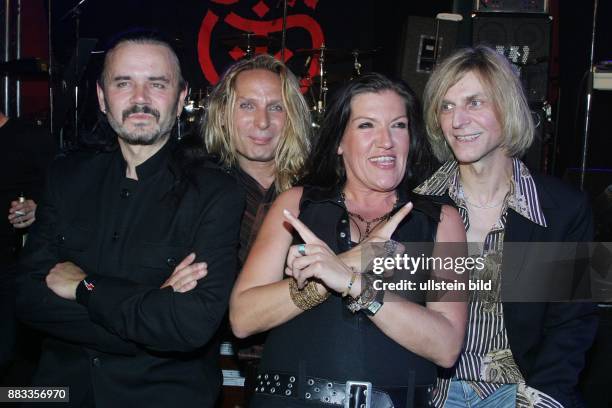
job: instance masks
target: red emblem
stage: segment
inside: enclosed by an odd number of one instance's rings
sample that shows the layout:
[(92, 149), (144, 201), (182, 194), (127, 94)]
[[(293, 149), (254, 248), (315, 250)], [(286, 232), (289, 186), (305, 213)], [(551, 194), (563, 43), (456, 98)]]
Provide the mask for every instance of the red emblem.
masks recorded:
[[(269, 4), (262, 0), (253, 1), (250, 9), (257, 18), (246, 18), (237, 13), (245, 9), (243, 1), (238, 4), (240, 0), (210, 0), (217, 5), (208, 9), (201, 23), (198, 38), (198, 58), (201, 69), (209, 83), (216, 84), (219, 79), (219, 72), (213, 56), (213, 46), (221, 35), (244, 33), (266, 36), (271, 33), (279, 33), (278, 38), (282, 30), (282, 18), (264, 19), (272, 8), (278, 8), (277, 0)], [(291, 14), (291, 8), (295, 8), (300, 1), (309, 9), (315, 11), (319, 0), (288, 0), (287, 33), (288, 38), (299, 31), (306, 32), (311, 43), (301, 44), (299, 48), (319, 48), (324, 42), (324, 36), (321, 27), (314, 17), (308, 14)], [(237, 47), (225, 51), (231, 60), (239, 60), (244, 54), (243, 50)], [(308, 67), (308, 73), (311, 77), (316, 75), (317, 69), (317, 62), (314, 57)], [(289, 61), (293, 54), (290, 49), (285, 49), (285, 61)], [(267, 52), (267, 47), (256, 47), (255, 53)], [(280, 52), (274, 55), (280, 60)], [(279, 7), (282, 11), (282, 1)]]

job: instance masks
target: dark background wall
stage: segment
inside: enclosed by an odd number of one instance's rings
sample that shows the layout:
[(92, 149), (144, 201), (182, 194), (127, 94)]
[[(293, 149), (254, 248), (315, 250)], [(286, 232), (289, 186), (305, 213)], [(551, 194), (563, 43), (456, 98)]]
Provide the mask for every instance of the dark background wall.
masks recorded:
[[(584, 75), (588, 68), (591, 39), (591, 31), (594, 1), (580, 2), (561, 2), (559, 21), (559, 41), (561, 45), (559, 58), (560, 70), (561, 100), (559, 128), (559, 139), (561, 147), (561, 156), (566, 167), (574, 167), (579, 162), (582, 139), (584, 108), (586, 104)], [(609, 141), (610, 135), (609, 117), (612, 112), (612, 91), (594, 91), (590, 143), (589, 166), (596, 168), (612, 168), (611, 150)], [(612, 11), (612, 2), (599, 0), (598, 5), (597, 32), (595, 46), (595, 61), (608, 60), (612, 59), (612, 28), (609, 22)]]
[[(207, 13), (213, 12), (219, 19), (211, 31), (211, 59), (216, 73), (220, 74), (233, 60), (229, 53), (230, 48), (221, 44), (221, 38), (240, 33), (224, 21), (230, 13), (254, 22), (269, 22), (269, 30), (274, 31), (273, 22), (282, 16), (282, 0), (184, 0), (178, 1), (156, 0), (88, 0), (81, 6), (79, 14), (79, 38), (96, 38), (95, 50), (104, 50), (104, 44), (116, 33), (134, 26), (159, 28), (174, 37), (181, 52), (186, 76), (194, 89), (205, 89), (211, 82), (202, 69), (202, 47), (200, 35), (202, 21)], [(398, 74), (398, 62), (402, 55), (402, 31), (408, 16), (434, 17), (439, 12), (463, 11), (466, 17), (459, 40), (464, 44), (470, 37), (470, 17), (471, 1), (453, 0), (425, 1), (319, 0), (289, 0), (289, 16), (306, 15), (318, 25), (326, 45), (333, 48), (370, 50), (379, 47), (378, 52), (361, 61), (366, 68), (393, 75)], [(549, 101), (553, 108), (554, 150), (551, 143), (548, 154), (554, 158), (554, 165), (546, 170), (560, 176), (579, 165), (585, 99), (583, 78), (588, 66), (593, 8), (593, 0), (578, 2), (551, 0), (551, 9), (554, 19), (553, 26)], [(61, 80), (66, 74), (76, 41), (76, 16), (67, 12), (79, 1), (52, 1), (51, 27), (56, 68), (56, 86), (64, 99), (69, 90), (61, 94)], [(594, 96), (590, 147), (588, 166), (608, 170), (612, 165), (609, 155), (607, 118), (612, 107), (612, 92), (596, 91)], [(47, 0), (31, 0), (23, 3), (30, 20), (24, 33), (24, 46), (29, 48), (32, 54), (44, 55), (46, 51), (46, 30)], [(612, 59), (612, 29), (607, 21), (612, 14), (612, 2), (600, 0), (595, 60)], [(94, 54), (89, 60), (83, 79), (80, 83), (82, 99), (80, 103), (83, 127), (90, 124), (85, 118), (96, 110), (95, 99), (91, 97), (101, 59), (99, 54)], [(317, 45), (308, 31), (298, 25), (287, 32), (288, 48), (293, 51)], [(44, 110), (47, 98), (39, 83), (39, 95), (28, 91), (27, 110)], [(348, 78), (351, 68), (351, 61), (337, 61), (329, 65), (329, 73)], [(305, 57), (292, 56), (287, 63), (300, 75), (305, 73)], [(255, 12), (257, 4), (267, 10), (262, 15)], [(65, 119), (66, 132), (70, 132), (70, 121)], [(274, 36), (280, 37), (279, 32), (270, 32)]]

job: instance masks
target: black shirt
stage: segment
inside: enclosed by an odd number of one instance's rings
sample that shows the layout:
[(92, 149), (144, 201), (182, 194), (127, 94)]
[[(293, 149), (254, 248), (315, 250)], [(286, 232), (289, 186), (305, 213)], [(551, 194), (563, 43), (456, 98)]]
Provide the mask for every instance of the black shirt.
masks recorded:
[[(18, 280), (18, 308), (23, 320), (50, 335), (45, 342), (35, 385), (70, 385), (70, 405), (125, 406), (213, 406), (220, 383), (220, 373), (217, 367), (218, 346), (210, 341), (225, 313), (236, 270), (236, 250), (244, 197), (231, 178), (219, 170), (201, 167), (194, 169), (190, 182), (173, 156), (174, 143), (167, 143), (159, 152), (137, 168), (138, 181), (125, 178), (126, 164), (119, 150), (107, 153), (77, 154), (56, 162), (51, 170), (45, 197), (39, 207), (38, 219), (31, 231), (23, 256), (21, 276)], [(77, 302), (61, 299), (47, 288), (44, 278), (56, 262), (70, 261), (81, 267), (95, 285), (93, 292), (78, 290)], [(173, 292), (172, 288), (158, 289), (180, 261), (191, 252), (197, 253), (196, 262), (207, 261), (208, 273), (193, 290), (183, 294)]]

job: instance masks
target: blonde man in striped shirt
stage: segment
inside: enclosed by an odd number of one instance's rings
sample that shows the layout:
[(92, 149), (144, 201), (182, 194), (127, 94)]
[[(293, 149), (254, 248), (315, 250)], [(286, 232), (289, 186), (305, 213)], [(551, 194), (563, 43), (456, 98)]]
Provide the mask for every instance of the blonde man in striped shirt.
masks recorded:
[(500, 293), (504, 267), (502, 260), (505, 242), (545, 242), (590, 241), (593, 233), (591, 210), (584, 195), (552, 178), (533, 175), (519, 159), (533, 142), (534, 128), (530, 111), (519, 80), (507, 60), (490, 48), (480, 46), (457, 51), (438, 66), (428, 82), (424, 96), (424, 110), (429, 139), (436, 157), (445, 164), (415, 191), (421, 194), (443, 197), (457, 205), (466, 229), (468, 242), (477, 244), (475, 252), (486, 257), (486, 265), (480, 278), (493, 282), (491, 291), (471, 293), (468, 326), (462, 352), (455, 366), (440, 373), (434, 400), (436, 406), (485, 408), (492, 407), (571, 407), (582, 405), (576, 387), (586, 351), (592, 343), (597, 324), (593, 304), (501, 302)]

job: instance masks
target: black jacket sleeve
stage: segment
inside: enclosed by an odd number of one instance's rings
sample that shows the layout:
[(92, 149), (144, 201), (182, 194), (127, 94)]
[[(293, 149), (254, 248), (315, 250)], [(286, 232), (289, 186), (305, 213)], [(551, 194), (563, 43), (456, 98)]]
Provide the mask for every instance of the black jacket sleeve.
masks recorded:
[(123, 340), (100, 325), (92, 322), (85, 307), (75, 302), (63, 299), (54, 294), (46, 285), (45, 278), (51, 268), (60, 261), (57, 242), (57, 195), (54, 191), (55, 183), (60, 177), (54, 165), (48, 176), (44, 195), (37, 209), (37, 219), (31, 229), (19, 266), (19, 275), (17, 279), (17, 315), (24, 323), (57, 338), (105, 352), (130, 355), (136, 353), (139, 348), (132, 342)]
[(216, 331), (226, 311), (237, 268), (237, 250), (240, 221), (244, 205), (244, 195), (234, 183), (229, 183), (209, 196), (199, 219), (192, 220), (196, 231), (192, 249), (196, 254), (196, 262), (206, 261), (208, 272), (192, 291), (176, 294), (170, 287), (162, 289), (119, 278), (106, 276), (90, 276), (95, 282), (95, 289), (85, 296), (79, 296), (78, 301), (87, 306), (91, 320), (121, 337), (136, 342), (151, 350), (188, 352), (204, 346)]

